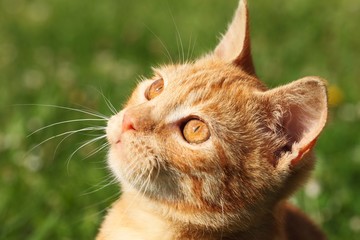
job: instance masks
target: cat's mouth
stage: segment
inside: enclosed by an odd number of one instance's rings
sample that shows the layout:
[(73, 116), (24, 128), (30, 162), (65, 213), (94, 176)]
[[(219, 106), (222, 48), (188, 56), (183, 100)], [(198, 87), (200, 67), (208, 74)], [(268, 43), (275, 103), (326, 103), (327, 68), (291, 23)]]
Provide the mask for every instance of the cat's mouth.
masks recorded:
[(120, 152), (118, 151), (123, 151), (124, 145), (124, 143), (121, 139), (120, 137), (115, 143), (113, 146), (116, 150), (116, 151)]

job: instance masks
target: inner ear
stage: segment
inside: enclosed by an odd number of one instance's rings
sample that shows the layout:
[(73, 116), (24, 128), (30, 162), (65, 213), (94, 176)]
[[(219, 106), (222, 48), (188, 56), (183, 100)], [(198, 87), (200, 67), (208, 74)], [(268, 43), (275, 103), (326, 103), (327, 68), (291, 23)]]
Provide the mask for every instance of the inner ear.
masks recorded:
[(231, 63), (233, 63), (251, 75), (255, 75), (255, 71), (251, 55), (250, 38), (249, 24), (247, 3), (246, 0), (240, 0), (239, 5), (235, 13), (235, 15), (227, 31), (223, 36), (220, 42), (214, 51), (214, 55), (225, 61)]
[(276, 125), (281, 127), (287, 138), (287, 142), (285, 146), (283, 146), (283, 150), (289, 152), (285, 160), (291, 165), (296, 167), (304, 155), (311, 150), (325, 124), (327, 117), (327, 97), (325, 84), (322, 80), (316, 77), (307, 77), (281, 87), (265, 92), (265, 95), (271, 103), (274, 109), (273, 114), (274, 114), (273, 118)]

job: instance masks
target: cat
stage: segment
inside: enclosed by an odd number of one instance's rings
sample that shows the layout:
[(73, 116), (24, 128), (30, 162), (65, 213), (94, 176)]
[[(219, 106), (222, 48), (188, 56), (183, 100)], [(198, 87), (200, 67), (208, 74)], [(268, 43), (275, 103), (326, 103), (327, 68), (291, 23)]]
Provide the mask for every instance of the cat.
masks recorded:
[(326, 239), (325, 234), (304, 214), (285, 200), (306, 181), (314, 165), (313, 147), (327, 120), (327, 93), (325, 81), (318, 77), (310, 76), (270, 90), (257, 78), (251, 55), (247, 1), (240, 0), (234, 18), (214, 51), (193, 62), (166, 65), (155, 69), (153, 77), (138, 84), (123, 110), (109, 119), (106, 131), (108, 141), (110, 145), (108, 163), (112, 171), (121, 184), (123, 193), (108, 211), (97, 236), (97, 240), (134, 239), (180, 240), (185, 239), (224, 239), (269, 240)]

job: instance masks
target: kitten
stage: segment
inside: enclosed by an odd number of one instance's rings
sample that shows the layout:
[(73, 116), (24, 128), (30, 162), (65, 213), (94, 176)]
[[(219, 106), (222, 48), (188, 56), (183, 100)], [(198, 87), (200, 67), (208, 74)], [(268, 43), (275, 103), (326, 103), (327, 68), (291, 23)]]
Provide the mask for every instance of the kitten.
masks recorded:
[(108, 121), (107, 137), (110, 144), (109, 163), (111, 169), (122, 185), (123, 194), (109, 211), (101, 227), (97, 240), (133, 239), (263, 239), (325, 239), (324, 234), (301, 212), (286, 202), (287, 198), (306, 180), (314, 164), (312, 149), (327, 119), (327, 97), (325, 83), (318, 77), (306, 77), (283, 86), (269, 90), (256, 77), (251, 55), (247, 6), (246, 1), (241, 0), (227, 32), (213, 52), (192, 63), (174, 64), (154, 69), (154, 76), (138, 85), (124, 109)]

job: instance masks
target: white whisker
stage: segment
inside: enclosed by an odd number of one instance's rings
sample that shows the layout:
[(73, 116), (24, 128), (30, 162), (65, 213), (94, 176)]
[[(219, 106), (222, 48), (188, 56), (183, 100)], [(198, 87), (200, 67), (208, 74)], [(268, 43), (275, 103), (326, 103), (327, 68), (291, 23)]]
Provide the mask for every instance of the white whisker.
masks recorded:
[(105, 103), (109, 109), (112, 113), (112, 114), (116, 115), (118, 112), (117, 110), (111, 102), (104, 94), (102, 90), (101, 91), (97, 90), (101, 95), (103, 98), (105, 102)]
[(111, 112), (112, 112), (115, 116), (118, 112), (108, 98), (106, 98), (103, 94), (103, 97), (107, 106)]
[(154, 180), (155, 182), (158, 178), (160, 174), (161, 166), (160, 162), (156, 160), (157, 172), (156, 176), (155, 176)]
[[(196, 44), (197, 38), (194, 39), (196, 40), (192, 40), (192, 37), (190, 37), (189, 47), (188, 51), (189, 55), (188, 54), (188, 59), (192, 59), (194, 52)], [(193, 41), (195, 42), (192, 42)]]
[(99, 118), (100, 116), (106, 119), (107, 121), (109, 118), (109, 117), (97, 111), (95, 111), (95, 110), (83, 105), (79, 104), (75, 104), (75, 106), (77, 106), (81, 108), (78, 110), (83, 110), (87, 112), (88, 113), (94, 114), (98, 116)]
[(172, 63), (174, 63), (171, 55), (168, 49), (164, 43), (160, 38), (160, 37), (153, 32), (146, 24), (145, 26), (159, 41), (162, 46), (165, 50), (166, 54), (165, 54), (168, 58), (168, 60)]
[(103, 130), (106, 128), (102, 127), (88, 127), (86, 128), (85, 128), (77, 130), (69, 131), (59, 134), (56, 135), (46, 139), (41, 142), (30, 149), (29, 152), (33, 151), (35, 149), (45, 143), (51, 140), (62, 136), (69, 135), (69, 134), (71, 135), (76, 133), (90, 131)]
[(58, 150), (58, 149), (63, 142), (68, 138), (77, 133), (78, 132), (72, 132), (74, 133), (69, 133), (67, 136), (63, 137), (59, 143), (58, 143), (56, 147), (53, 155), (53, 159), (55, 159), (56, 154)]
[[(88, 205), (84, 208), (87, 209), (93, 209), (97, 206), (102, 205), (100, 204), (106, 203), (110, 201), (113, 202), (116, 198), (117, 200), (120, 194), (120, 192), (115, 192), (115, 193), (99, 202), (93, 203), (95, 204)], [(97, 212), (97, 214), (101, 214), (107, 210), (107, 208), (106, 208), (102, 210)]]
[(26, 136), (29, 137), (35, 134), (36, 133), (51, 127), (63, 124), (77, 122), (94, 121), (106, 121), (106, 119), (76, 119), (72, 120), (68, 120), (54, 123), (40, 128), (34, 131), (28, 135)]
[(131, 175), (131, 173), (134, 169), (135, 164), (136, 166), (136, 162), (132, 162), (129, 164), (128, 165), (123, 171), (125, 175)]
[[(102, 181), (89, 189), (92, 191), (87, 191), (81, 194), (81, 196), (89, 195), (99, 191), (105, 188), (114, 184), (119, 183), (113, 175), (109, 175), (106, 179), (102, 180)], [(91, 188), (94, 188), (94, 190), (91, 190)]]
[(193, 55), (195, 48), (197, 40), (197, 38), (195, 38), (191, 51), (189, 59), (192, 59), (193, 57)]
[(74, 151), (73, 152), (69, 157), (67, 161), (67, 168), (69, 164), (69, 163), (72, 158), (79, 150), (88, 145), (101, 139), (106, 138), (106, 135), (102, 135), (102, 136), (95, 138), (86, 142), (79, 147)]
[[(144, 172), (142, 171), (134, 182), (134, 185), (138, 185), (138, 181), (142, 178), (143, 178), (144, 174)], [(132, 207), (135, 202), (134, 200), (133, 202), (132, 202), (125, 208), (123, 212), (124, 214), (125, 216), (127, 212), (131, 207)], [(137, 198), (141, 192), (142, 189), (144, 185), (144, 182), (140, 187), (138, 191), (136, 192), (135, 199), (137, 199)]]
[(176, 34), (176, 38), (177, 44), (179, 55), (179, 59), (183, 64), (185, 61), (185, 57), (184, 48), (182, 40), (180, 33), (180, 32), (177, 25), (175, 21), (175, 19), (171, 10), (170, 6), (168, 5), (169, 12), (173, 22), (175, 28)]
[(100, 118), (105, 120), (109, 120), (110, 119), (106, 116), (99, 113), (96, 113), (80, 109), (68, 107), (61, 106), (48, 104), (18, 104), (16, 105), (25, 106), (35, 106), (48, 107), (61, 109), (78, 112), (86, 114)]
[(192, 40), (192, 35), (190, 35), (189, 43), (187, 48), (186, 61), (188, 61), (190, 57), (191, 46)]
[(86, 159), (98, 153), (103, 150), (109, 146), (109, 144), (110, 143), (106, 142), (104, 143), (99, 147), (90, 152), (84, 159)]

